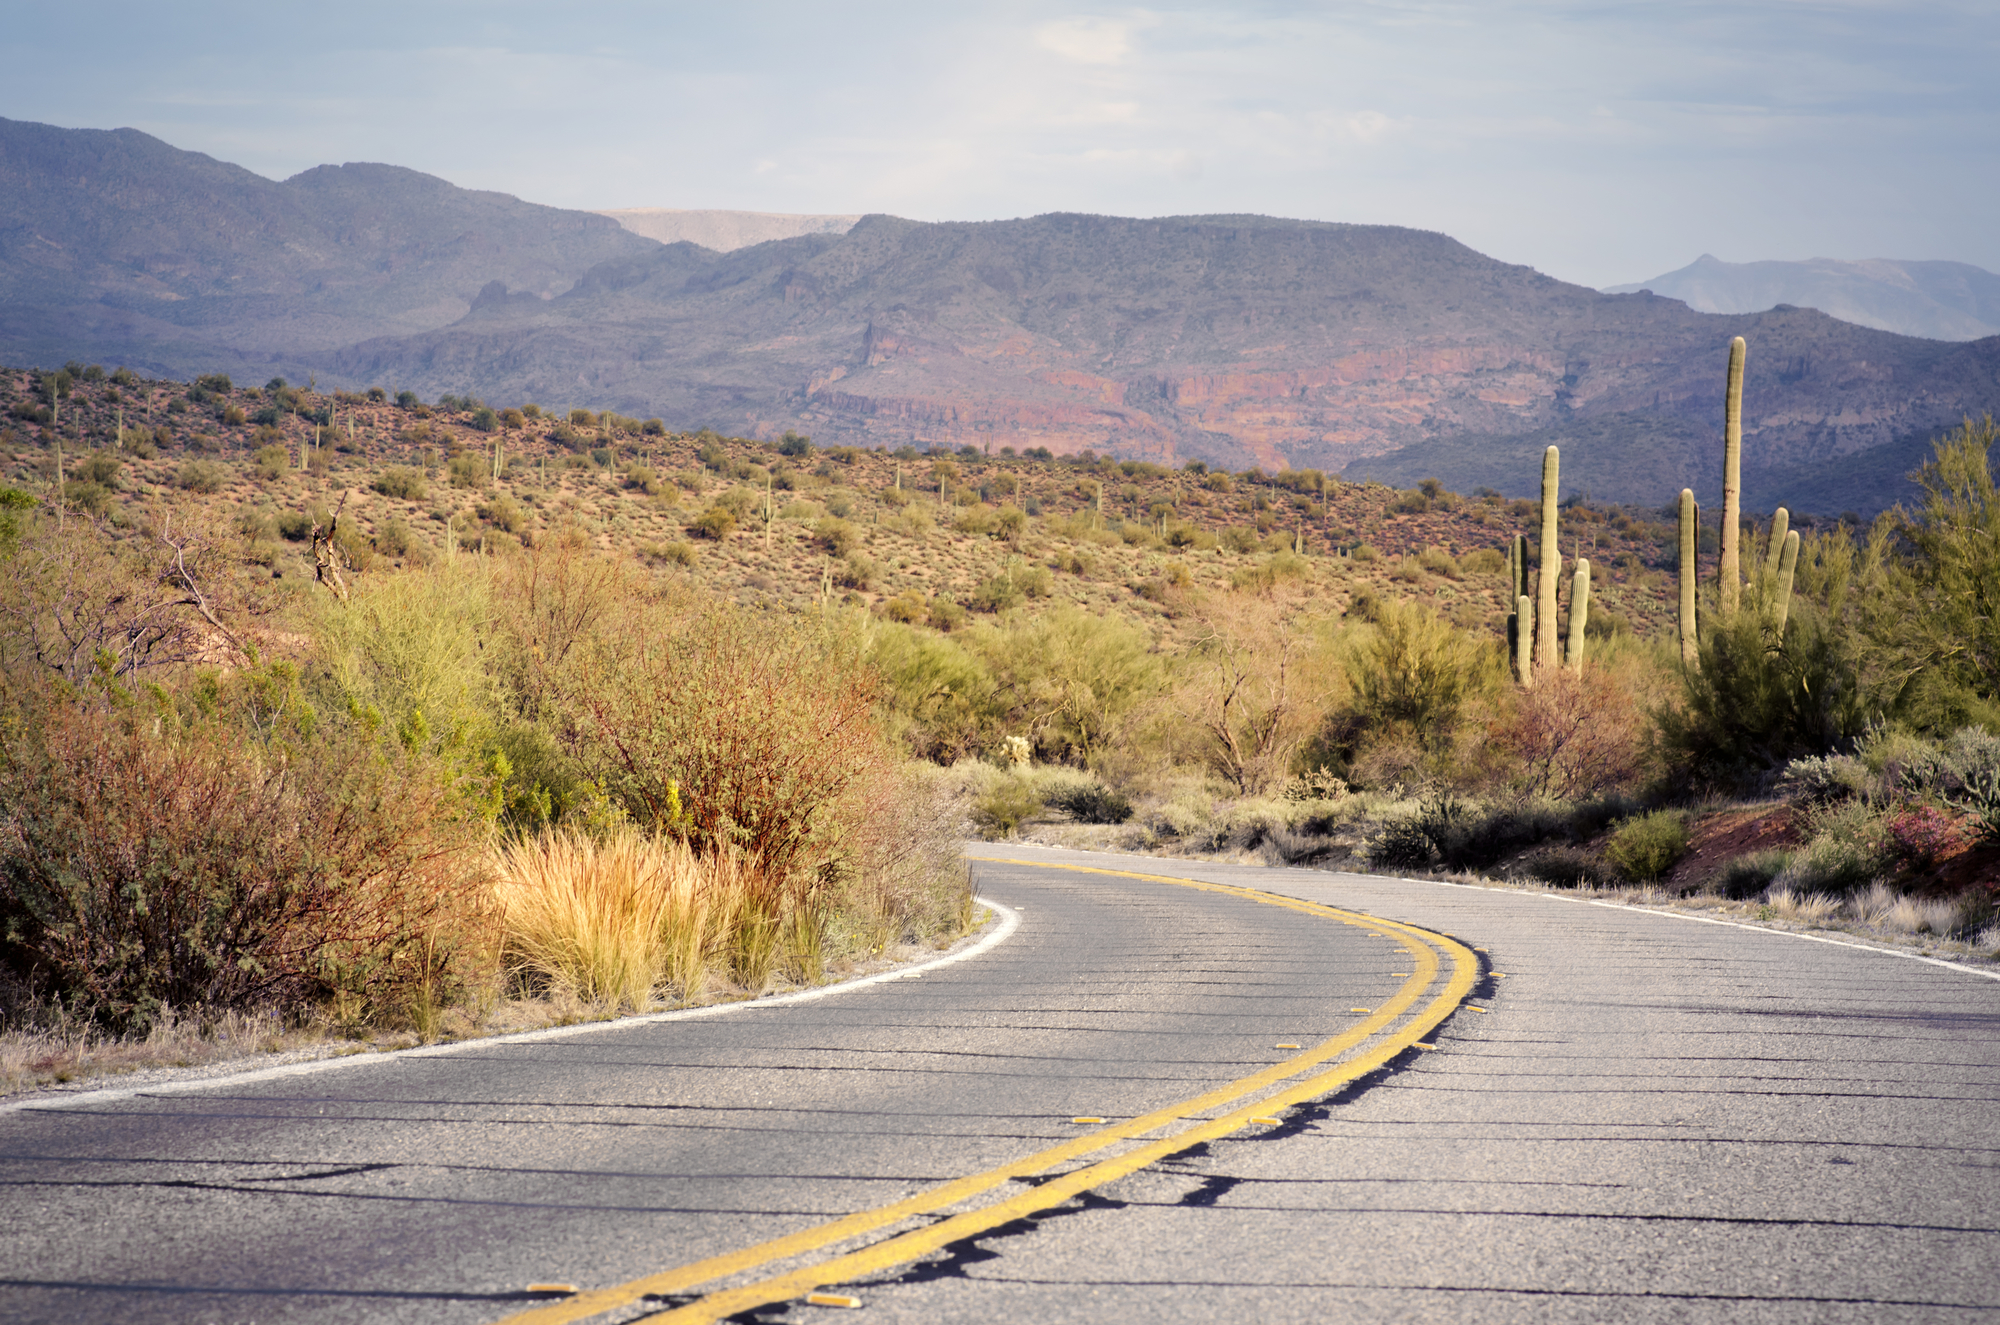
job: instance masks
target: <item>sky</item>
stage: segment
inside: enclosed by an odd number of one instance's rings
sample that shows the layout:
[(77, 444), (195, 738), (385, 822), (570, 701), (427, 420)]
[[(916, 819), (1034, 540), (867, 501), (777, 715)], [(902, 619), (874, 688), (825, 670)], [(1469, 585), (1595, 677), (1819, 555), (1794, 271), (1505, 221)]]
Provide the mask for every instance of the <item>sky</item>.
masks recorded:
[(1730, 262), (1817, 257), (1947, 259), (2000, 268), (2000, 7), (1991, 0), (1823, 3), (1483, 0), (1479, 3), (1159, 4), (1137, 8), (975, 0), (878, 3), (346, 0), (338, 6), (109, 0), (84, 8), (28, 5), (8, 16), (0, 116), (72, 127), (135, 128), (278, 179), (327, 162), (386, 161), (542, 203), (578, 208), (667, 207), (822, 213), (885, 212), (923, 220), (985, 220), (1067, 210), (1137, 216), (1252, 213), (1441, 230), (1487, 254), (1593, 287), (1647, 279), (1710, 253)]

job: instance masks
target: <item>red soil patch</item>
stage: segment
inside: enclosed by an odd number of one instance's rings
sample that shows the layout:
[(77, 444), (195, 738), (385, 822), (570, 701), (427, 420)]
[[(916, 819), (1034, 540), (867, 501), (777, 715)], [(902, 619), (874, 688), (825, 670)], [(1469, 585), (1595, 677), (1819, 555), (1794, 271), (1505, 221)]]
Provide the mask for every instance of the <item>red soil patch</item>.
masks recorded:
[(1794, 814), (1788, 806), (1723, 812), (1701, 819), (1692, 829), (1690, 851), (1667, 877), (1667, 886), (1687, 889), (1697, 887), (1716, 875), (1732, 859), (1767, 850), (1799, 846)]

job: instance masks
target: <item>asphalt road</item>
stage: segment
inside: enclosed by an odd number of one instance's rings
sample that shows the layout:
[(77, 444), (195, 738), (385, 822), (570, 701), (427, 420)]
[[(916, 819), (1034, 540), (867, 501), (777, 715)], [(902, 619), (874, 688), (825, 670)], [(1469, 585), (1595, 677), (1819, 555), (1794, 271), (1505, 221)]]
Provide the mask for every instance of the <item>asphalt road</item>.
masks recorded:
[[(31, 1321), (549, 1320), (700, 1316), (699, 1293), (794, 1271), (862, 1304), (851, 1320), (1957, 1320), (2000, 1318), (2000, 981), (1851, 947), (1529, 895), (1301, 871), (1242, 869), (1005, 848), (1008, 857), (1225, 881), (1423, 926), (1484, 950), (1469, 1003), (1407, 1050), (1397, 1042), (1468, 955), (1325, 915), (1136, 878), (997, 863), (977, 866), (983, 893), (1018, 910), (1019, 930), (984, 954), (922, 975), (805, 1002), (163, 1093), (99, 1097), (0, 1113), (0, 1319)], [(1392, 1022), (1331, 1064), (1383, 1045), (1384, 1066), (1254, 1124), (1226, 1121), (1264, 1095), (1174, 1106), (1286, 1066), (1371, 1020)], [(950, 1213), (984, 1225), (922, 1258), (828, 1281), (814, 1266), (901, 1234), (918, 1239)], [(998, 1169), (983, 1189), (840, 1238), (816, 1230)], [(1155, 1162), (1086, 1187), (1092, 1168), (1162, 1135)], [(832, 1310), (793, 1300), (751, 1310), (745, 1320), (815, 1320)], [(1175, 1120), (1111, 1144), (1106, 1131), (1158, 1109)], [(574, 1283), (600, 1298), (528, 1297), (532, 1282)], [(663, 1272), (708, 1258), (723, 1272), (688, 1286)], [(1181, 1145), (1175, 1131), (1218, 1117), (1225, 1133)]]

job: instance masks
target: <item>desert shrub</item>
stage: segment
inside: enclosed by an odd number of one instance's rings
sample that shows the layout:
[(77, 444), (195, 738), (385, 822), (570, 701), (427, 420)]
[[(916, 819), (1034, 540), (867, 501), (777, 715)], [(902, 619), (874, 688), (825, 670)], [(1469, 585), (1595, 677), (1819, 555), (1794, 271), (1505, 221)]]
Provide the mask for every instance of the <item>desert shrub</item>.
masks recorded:
[(72, 1008), (119, 1030), (144, 1029), (168, 1008), (292, 1006), (334, 996), (386, 1016), (434, 1007), (491, 957), (484, 873), (476, 848), (480, 818), (436, 760), (355, 731), (293, 728), (283, 744), (249, 740), (234, 724), (161, 707), (112, 709), (83, 702), (57, 702), (0, 733), (0, 905), (5, 914), (4, 960)]
[(1747, 610), (1711, 629), (1701, 643), (1699, 668), (1684, 672), (1682, 702), (1656, 713), (1659, 753), (1671, 779), (1683, 788), (1733, 790), (1753, 787), (1792, 760), (1835, 750), (1862, 732), (1864, 701), (1852, 640), (1803, 604), (1796, 604), (1783, 639), (1777, 639), (1760, 613)]
[(374, 540), (375, 550), (385, 556), (406, 559), (411, 565), (420, 566), (428, 564), (431, 559), (431, 547), (401, 518), (390, 518), (379, 528)]
[[(1461, 570), (1467, 575), (1481, 575), (1496, 574), (1502, 571), (1505, 565), (1505, 556), (1499, 551), (1492, 548), (1480, 548), (1466, 554), (1458, 559)], [(1593, 614), (1599, 609), (1593, 606)]]
[(1355, 688), (1351, 717), (1369, 733), (1400, 732), (1429, 752), (1440, 752), (1449, 745), (1463, 708), (1489, 691), (1498, 659), (1425, 606), (1384, 603), (1374, 624), (1350, 650), (1347, 667)]
[(469, 422), (471, 427), (480, 432), (489, 433), (497, 431), (501, 424), (501, 416), (489, 407), (482, 404), (473, 409)]
[(288, 541), (301, 542), (309, 538), (313, 524), (312, 516), (304, 512), (288, 511), (275, 516), (274, 524), (279, 536)]
[(737, 517), (725, 506), (719, 503), (710, 506), (686, 525), (687, 531), (697, 537), (717, 541), (725, 539), (737, 526)]
[(1804, 893), (1842, 894), (1866, 885), (1891, 864), (1892, 858), (1884, 817), (1858, 802), (1852, 801), (1819, 809), (1806, 816), (1806, 845), (1793, 853), (1782, 873), (1774, 881), (1774, 886)]
[(259, 476), (269, 482), (282, 478), (289, 468), (289, 455), (286, 447), (278, 444), (265, 444), (254, 452), (252, 459)]
[(1603, 888), (1614, 882), (1613, 874), (1605, 862), (1591, 852), (1575, 847), (1556, 847), (1529, 858), (1522, 863), (1522, 873), (1556, 887), (1580, 887)]
[(929, 607), (929, 623), (934, 629), (948, 633), (964, 625), (968, 619), (968, 612), (949, 595), (938, 595), (931, 600)]
[(451, 486), (458, 488), (476, 488), (484, 486), (490, 478), (490, 468), (484, 456), (473, 454), (462, 454), (450, 458), (447, 463), (447, 470)]
[(1824, 804), (1864, 794), (1870, 781), (1866, 765), (1860, 759), (1846, 755), (1806, 756), (1789, 761), (1778, 781), (1778, 789), (1790, 798), (1812, 804)]
[(371, 483), (372, 490), (380, 494), (401, 500), (420, 501), (427, 497), (427, 485), (421, 472), (412, 468), (400, 466), (390, 466), (377, 475)]
[(1429, 833), (1413, 816), (1386, 820), (1367, 843), (1363, 854), (1369, 865), (1375, 868), (1428, 868), (1434, 856)]
[(741, 851), (786, 889), (807, 888), (852, 866), (854, 845), (888, 761), (874, 717), (875, 686), (851, 639), (723, 606), (694, 611), (669, 594), (633, 604), (572, 654), (571, 664), (549, 678), (563, 740), (587, 774), (641, 827), (685, 839), (699, 852)]
[(975, 800), (973, 811), (974, 821), (988, 839), (1002, 839), (1013, 836), (1021, 824), (1043, 811), (1043, 802), (1033, 786), (1027, 779), (1011, 776), (997, 780), (993, 787)]
[(1963, 844), (1966, 834), (1965, 826), (1954, 816), (1931, 806), (1919, 806), (1889, 815), (1884, 826), (1897, 854), (1919, 868), (1928, 868)]
[(1792, 853), (1781, 849), (1772, 849), (1730, 859), (1711, 881), (1713, 888), (1727, 898), (1738, 900), (1754, 897), (1766, 891), (1783, 872), (1791, 861)]
[(881, 681), (881, 703), (891, 731), (915, 757), (948, 765), (986, 746), (990, 729), (997, 720), (994, 679), (982, 661), (957, 641), (897, 624), (878, 629), (869, 644), (868, 659)]
[(680, 540), (672, 540), (665, 543), (641, 543), (638, 548), (639, 557), (650, 564), (685, 568), (694, 565), (697, 555), (694, 548), (687, 542)]
[(996, 684), (996, 704), (1005, 730), (1026, 733), (1043, 762), (1074, 762), (1088, 767), (1108, 747), (1141, 700), (1158, 693), (1163, 673), (1148, 636), (1135, 624), (1095, 616), (1067, 604), (1032, 619), (1002, 622), (982, 628), (973, 640), (973, 652), (986, 664)]
[(1463, 578), (1464, 572), (1458, 560), (1445, 550), (1434, 546), (1427, 546), (1419, 552), (1417, 560), (1424, 570), (1436, 575), (1455, 580)]
[(1350, 551), (1349, 556), (1351, 560), (1362, 563), (1372, 563), (1380, 559), (1380, 552), (1371, 545), (1366, 543), (1356, 544)]
[(1661, 810), (1624, 820), (1612, 834), (1605, 847), (1605, 856), (1628, 877), (1639, 880), (1651, 880), (1661, 877), (1674, 867), (1689, 849), (1689, 834), (1685, 815), (1673, 810)]
[(209, 461), (191, 460), (182, 465), (176, 474), (176, 485), (186, 490), (204, 494), (212, 494), (220, 490), (228, 480), (228, 471), (220, 465)]
[(814, 533), (816, 541), (827, 552), (836, 557), (846, 557), (858, 547), (860, 540), (859, 532), (845, 520), (829, 517), (816, 522)]
[(1588, 665), (1580, 674), (1564, 669), (1544, 669), (1531, 690), (1515, 690), (1488, 729), (1489, 746), (1503, 780), (1529, 797), (1569, 800), (1607, 789), (1624, 787), (1637, 780), (1644, 766), (1645, 722), (1632, 688), (1602, 668)]
[(873, 559), (858, 551), (846, 557), (833, 568), (833, 579), (835, 584), (844, 588), (866, 590), (879, 575), (881, 569)]
[(1091, 784), (1084, 786), (1057, 790), (1047, 797), (1049, 806), (1065, 813), (1078, 823), (1116, 825), (1129, 821), (1135, 809), (1127, 796), (1101, 784)]

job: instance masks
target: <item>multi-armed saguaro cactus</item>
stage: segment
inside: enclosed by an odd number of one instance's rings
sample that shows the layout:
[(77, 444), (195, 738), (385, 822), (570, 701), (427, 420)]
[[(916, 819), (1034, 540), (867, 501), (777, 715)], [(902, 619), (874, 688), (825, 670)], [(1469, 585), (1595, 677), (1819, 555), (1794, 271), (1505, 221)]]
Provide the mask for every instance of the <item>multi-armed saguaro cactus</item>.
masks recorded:
[(1545, 451), (1542, 474), (1540, 557), (1538, 592), (1535, 615), (1536, 661), (1541, 667), (1558, 666), (1557, 603), (1561, 561), (1558, 539), (1558, 506), (1559, 450), (1552, 444)]
[(1731, 342), (1727, 373), (1725, 399), (1723, 505), (1721, 521), (1718, 578), (1718, 609), (1723, 616), (1732, 616), (1739, 607), (1741, 579), (1738, 541), (1740, 524), (1741, 470), (1741, 413), (1746, 345), (1744, 338), (1738, 335)]
[(1697, 569), (1699, 509), (1691, 490), (1683, 488), (1678, 504), (1679, 642), (1681, 660), (1686, 668), (1699, 669), (1699, 656), (1697, 609)]

